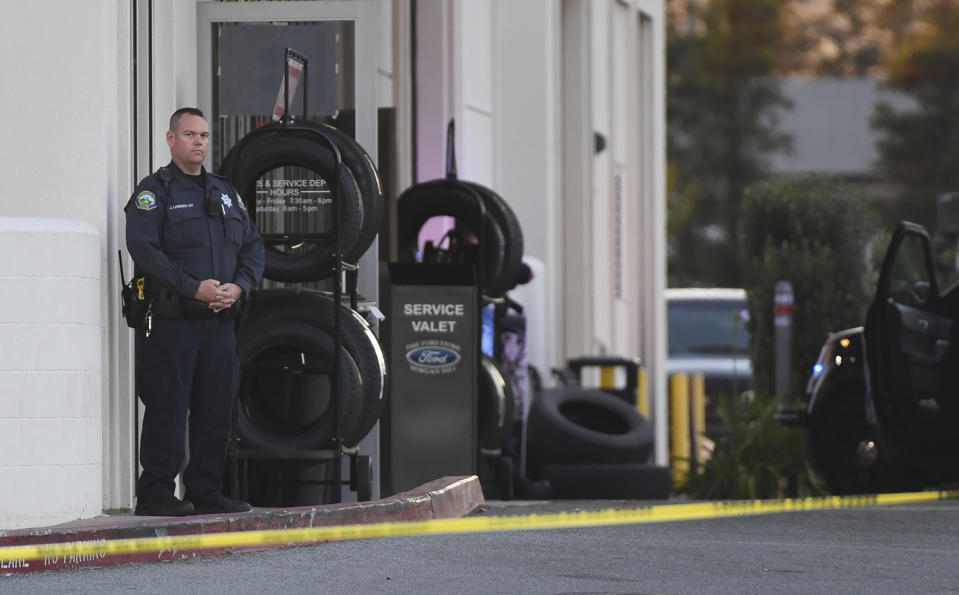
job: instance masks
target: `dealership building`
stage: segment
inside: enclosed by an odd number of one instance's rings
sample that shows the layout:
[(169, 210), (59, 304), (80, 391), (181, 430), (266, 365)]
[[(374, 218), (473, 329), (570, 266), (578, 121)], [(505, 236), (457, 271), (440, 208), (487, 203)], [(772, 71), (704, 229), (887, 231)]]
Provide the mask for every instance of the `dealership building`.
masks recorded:
[(3, 4), (0, 42), (1, 101), (7, 121), (0, 180), (0, 479), (0, 529), (43, 526), (134, 507), (138, 409), (133, 391), (133, 335), (120, 314), (121, 261), (128, 279), (133, 267), (125, 249), (123, 208), (138, 180), (170, 161), (165, 136), (169, 115), (181, 106), (197, 106), (205, 112), (214, 135), (206, 166), (211, 171), (256, 118), (270, 117), (281, 85), (284, 46), (308, 56), (308, 98), (291, 106), (291, 112), (338, 116), (378, 165), (388, 206), (379, 238), (359, 262), (359, 292), (377, 296), (379, 263), (395, 258), (395, 198), (413, 183), (444, 177), (448, 122), (456, 122), (455, 148), (459, 177), (492, 188), (508, 202), (523, 229), (524, 252), (537, 274), (528, 290), (529, 360), (545, 374), (574, 356), (608, 354), (641, 359), (648, 374), (658, 464), (667, 462), (665, 344), (665, 9), (663, 0), (338, 0), (205, 2), (194, 0), (55, 0)]

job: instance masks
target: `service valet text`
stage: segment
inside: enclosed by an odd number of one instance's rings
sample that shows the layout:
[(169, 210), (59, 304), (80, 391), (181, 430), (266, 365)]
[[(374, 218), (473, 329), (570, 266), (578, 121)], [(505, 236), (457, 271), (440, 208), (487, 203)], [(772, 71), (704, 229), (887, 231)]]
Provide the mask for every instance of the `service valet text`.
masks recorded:
[[(405, 316), (455, 317), (462, 318), (465, 313), (463, 304), (404, 304), (403, 311)], [(418, 319), (410, 321), (414, 332), (454, 333), (457, 320), (435, 320)]]

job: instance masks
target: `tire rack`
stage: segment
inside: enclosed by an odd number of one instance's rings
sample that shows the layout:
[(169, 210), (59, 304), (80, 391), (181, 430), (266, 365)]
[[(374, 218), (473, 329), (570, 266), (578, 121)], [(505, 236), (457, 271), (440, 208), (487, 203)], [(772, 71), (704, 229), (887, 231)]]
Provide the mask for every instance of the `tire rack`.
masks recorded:
[[(351, 490), (357, 492), (358, 501), (371, 500), (372, 462), (370, 455), (360, 455), (358, 447), (344, 448), (339, 426), (339, 367), (336, 361), (340, 351), (340, 310), (344, 293), (349, 297), (351, 308), (356, 311), (358, 266), (343, 262), (338, 253), (334, 272), (337, 280), (334, 292), (333, 341), (334, 360), (330, 374), (330, 389), (334, 432), (330, 449), (305, 449), (278, 447), (268, 448), (243, 447), (237, 431), (237, 421), (239, 397), (234, 405), (232, 434), (230, 451), (233, 495), (240, 497), (247, 495), (241, 489), (249, 475), (241, 466), (241, 461), (268, 461), (279, 460), (293, 462), (313, 462), (333, 464), (333, 478), (329, 480), (291, 480), (292, 483), (307, 483), (335, 486), (333, 493), (333, 502), (340, 502), (340, 485), (349, 485)], [(350, 474), (347, 480), (342, 479), (342, 454), (348, 454), (350, 461)], [(344, 276), (347, 282), (345, 292), (343, 286)]]
[[(333, 363), (330, 375), (330, 388), (334, 433), (330, 449), (260, 448), (243, 448), (237, 432), (238, 396), (234, 405), (231, 443), (229, 454), (231, 461), (233, 496), (240, 497), (240, 461), (268, 461), (272, 460), (324, 462), (333, 465), (333, 480), (304, 480), (299, 482), (333, 485), (333, 503), (341, 502), (340, 486), (349, 485), (352, 490), (357, 492), (357, 500), (364, 501), (370, 499), (372, 474), (370, 455), (359, 455), (358, 447), (351, 447), (346, 453), (350, 458), (350, 478), (345, 482), (342, 477), (342, 455), (345, 451), (339, 425), (339, 367), (337, 363), (340, 350), (340, 309), (344, 292), (344, 276), (351, 309), (357, 310), (357, 291), (358, 265), (343, 262), (341, 239), (339, 231), (340, 201), (339, 173), (344, 166), (340, 151), (335, 142), (323, 131), (296, 125), (289, 115), (289, 95), (286, 91), (284, 116), (281, 121), (285, 130), (318, 136), (320, 141), (330, 147), (336, 159), (337, 177), (331, 185), (334, 196), (333, 207), (333, 229), (332, 233), (290, 235), (285, 233), (281, 238), (263, 240), (286, 244), (292, 240), (312, 240), (332, 237), (335, 245), (333, 270), (335, 281), (333, 292), (334, 306), (333, 323)], [(274, 130), (268, 127), (253, 130), (238, 142), (240, 152), (249, 140), (261, 131)], [(284, 60), (284, 85), (288, 90), (288, 71)], [(253, 200), (251, 216), (255, 216), (256, 204)], [(304, 118), (306, 109), (304, 96)]]

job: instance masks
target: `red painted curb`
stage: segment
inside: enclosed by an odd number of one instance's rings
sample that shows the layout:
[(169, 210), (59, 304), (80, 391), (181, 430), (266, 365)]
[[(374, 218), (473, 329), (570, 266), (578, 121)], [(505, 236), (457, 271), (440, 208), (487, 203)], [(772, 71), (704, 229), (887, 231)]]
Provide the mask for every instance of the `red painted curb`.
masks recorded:
[[(35, 545), (84, 541), (97, 541), (179, 535), (191, 535), (241, 531), (414, 521), (465, 516), (486, 502), (477, 476), (440, 478), (411, 490), (376, 501), (286, 508), (260, 508), (244, 513), (157, 518), (129, 516), (114, 522), (94, 524), (0, 531), (0, 546)], [(110, 565), (132, 562), (154, 562), (197, 557), (219, 556), (236, 553), (293, 547), (285, 543), (272, 546), (264, 546), (210, 550), (179, 550), (117, 556), (92, 556), (0, 562), (0, 575)]]

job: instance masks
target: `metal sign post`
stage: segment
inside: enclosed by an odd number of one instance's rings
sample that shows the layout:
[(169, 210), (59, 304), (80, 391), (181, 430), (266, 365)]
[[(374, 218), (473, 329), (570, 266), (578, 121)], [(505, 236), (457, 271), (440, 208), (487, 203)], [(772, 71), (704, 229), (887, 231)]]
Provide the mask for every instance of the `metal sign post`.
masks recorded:
[(775, 391), (780, 397), (782, 408), (788, 408), (790, 399), (789, 390), (791, 371), (792, 332), (792, 319), (794, 308), (794, 297), (792, 284), (787, 281), (779, 281), (775, 284), (774, 297), (774, 348), (775, 366), (774, 387)]
[[(289, 109), (291, 98), (295, 93), (300, 79), (307, 66), (308, 61), (305, 56), (290, 48), (286, 48), (284, 59), (284, 74), (278, 94), (272, 117), (273, 121), (290, 120)], [(306, 77), (304, 76), (303, 118), (305, 119), (307, 114)]]

